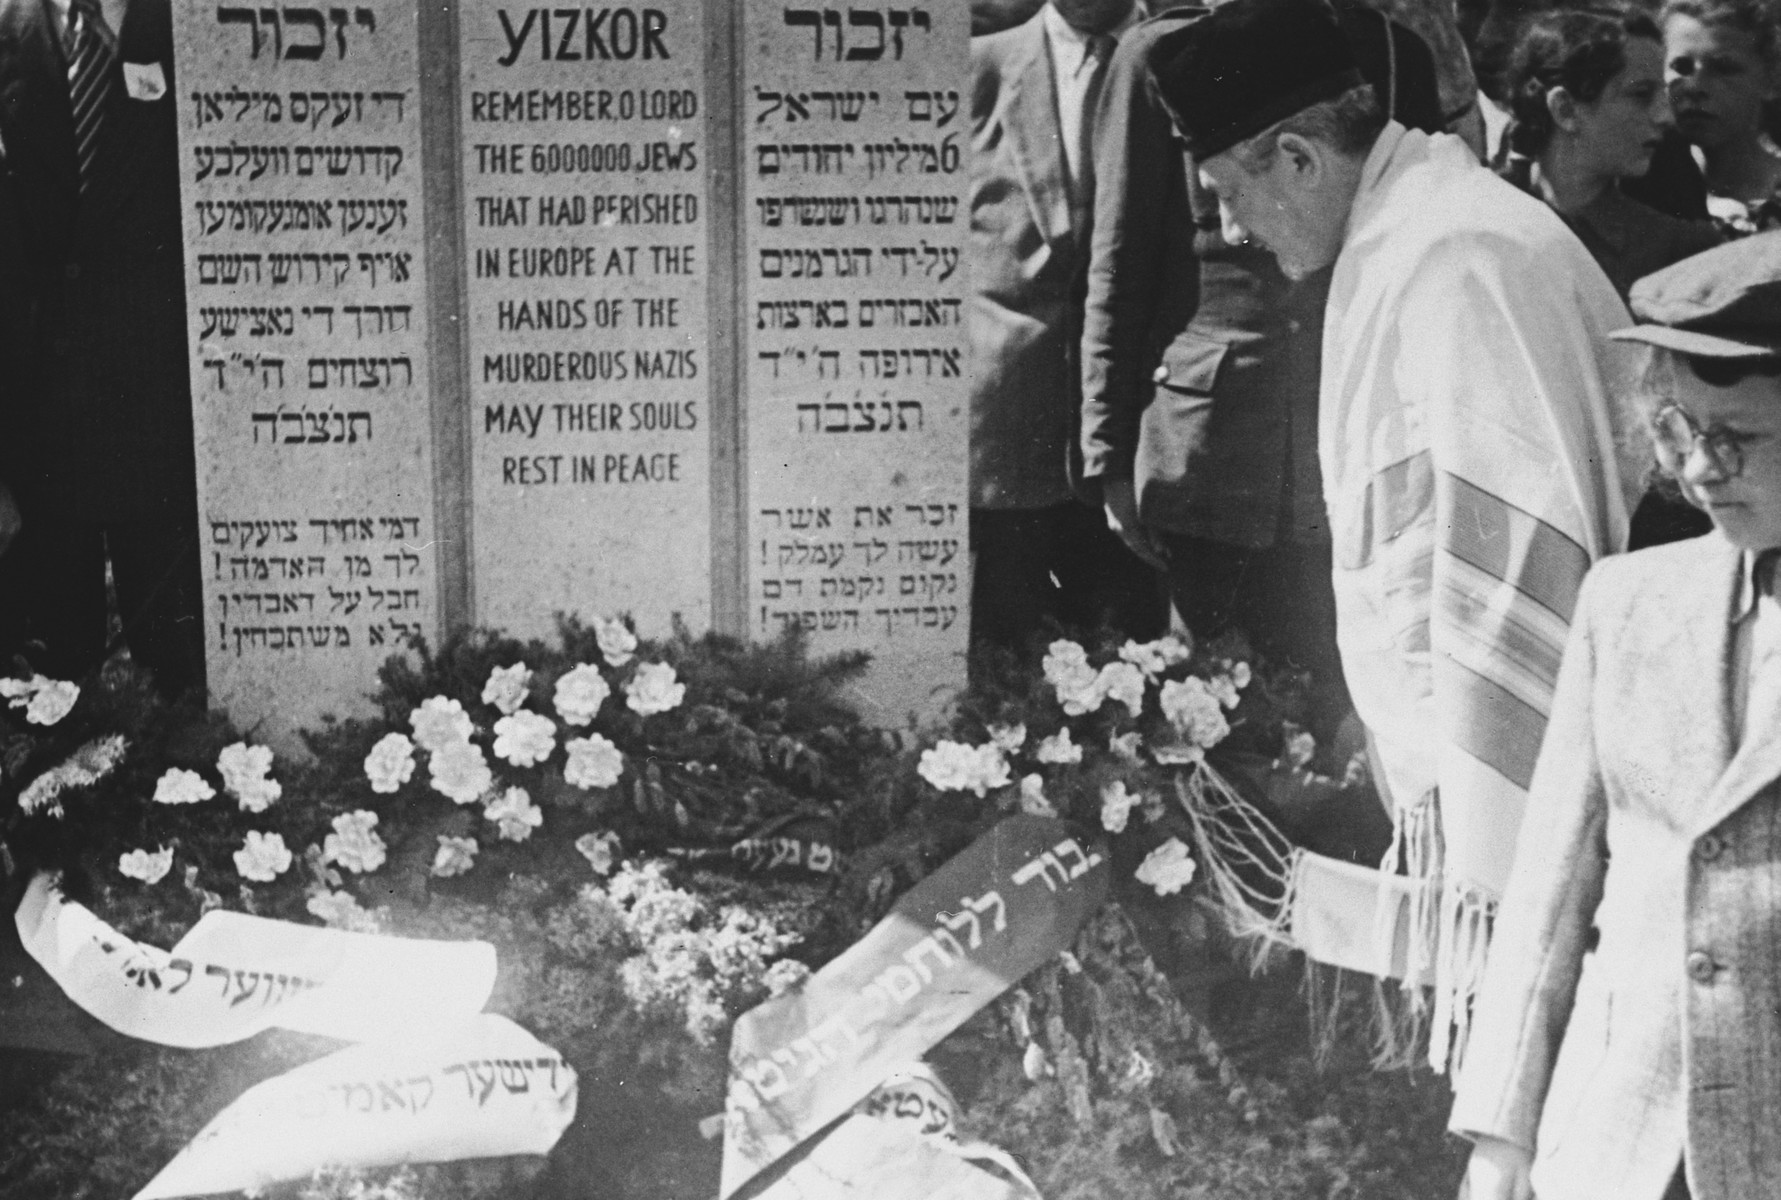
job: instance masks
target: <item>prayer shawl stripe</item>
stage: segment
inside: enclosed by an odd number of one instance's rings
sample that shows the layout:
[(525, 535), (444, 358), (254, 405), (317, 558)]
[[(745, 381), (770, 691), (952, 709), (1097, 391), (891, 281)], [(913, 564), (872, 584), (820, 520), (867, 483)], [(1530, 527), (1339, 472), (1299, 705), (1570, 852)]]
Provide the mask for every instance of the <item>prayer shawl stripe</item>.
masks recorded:
[(1452, 473), (1444, 473), (1442, 525), (1445, 547), (1458, 557), (1508, 583), (1567, 622), (1591, 559), (1583, 547), (1559, 530), (1522, 509)]
[[(1525, 678), (1534, 695), (1523, 698), (1543, 709), (1549, 703), (1563, 654), (1566, 631), (1562, 626), (1555, 631), (1539, 618), (1550, 615), (1542, 608), (1529, 604), (1520, 594), (1496, 581), (1479, 587), (1489, 577), (1464, 578), (1472, 570), (1454, 561), (1451, 570), (1442, 574), (1436, 608), (1441, 615), (1442, 651), (1466, 657), (1463, 647), (1489, 661), (1499, 658), (1507, 669)], [(1495, 669), (1481, 672), (1495, 677)]]
[(1346, 528), (1335, 539), (1338, 567), (1351, 570), (1361, 569), (1372, 563), (1377, 547), (1391, 543), (1420, 518), (1432, 514), (1434, 509), (1435, 483), (1432, 453), (1424, 450), (1381, 469), (1367, 482), (1365, 495)]
[(1530, 784), (1547, 723), (1547, 717), (1495, 682), (1450, 658), (1445, 664), (1446, 695), (1450, 700), (1442, 716), (1447, 738), (1455, 746), (1505, 778), (1524, 792)]

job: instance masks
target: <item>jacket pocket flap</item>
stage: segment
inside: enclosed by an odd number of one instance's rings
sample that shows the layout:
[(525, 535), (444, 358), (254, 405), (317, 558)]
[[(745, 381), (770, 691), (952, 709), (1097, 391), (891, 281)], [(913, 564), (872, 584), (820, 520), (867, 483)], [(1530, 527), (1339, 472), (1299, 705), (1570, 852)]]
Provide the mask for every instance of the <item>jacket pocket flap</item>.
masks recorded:
[(1189, 333), (1179, 334), (1165, 350), (1153, 377), (1155, 383), (1177, 391), (1209, 394), (1213, 392), (1221, 365), (1230, 348), (1228, 344)]

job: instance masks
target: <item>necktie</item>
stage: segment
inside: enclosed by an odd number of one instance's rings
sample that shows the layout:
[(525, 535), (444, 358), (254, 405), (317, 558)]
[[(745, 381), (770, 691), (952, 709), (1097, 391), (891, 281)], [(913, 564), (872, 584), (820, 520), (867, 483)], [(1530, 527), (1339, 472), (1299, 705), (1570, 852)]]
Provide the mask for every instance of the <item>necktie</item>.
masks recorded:
[(1088, 74), (1083, 92), (1074, 158), (1075, 166), (1073, 182), (1077, 203), (1085, 203), (1093, 176), (1094, 130), (1099, 103), (1108, 63), (1115, 45), (1114, 37), (1102, 34), (1090, 36), (1079, 72)]
[(1781, 721), (1781, 630), (1776, 627), (1781, 620), (1781, 613), (1774, 609), (1777, 559), (1781, 559), (1781, 551), (1770, 549), (1757, 554), (1752, 570), (1752, 581), (1755, 586), (1758, 608), (1753, 625), (1748, 691), (1741, 741), (1747, 741), (1772, 729)]
[(114, 86), (113, 73), (116, 39), (103, 17), (98, 0), (71, 0), (65, 45), (81, 192), (88, 190), (105, 104)]

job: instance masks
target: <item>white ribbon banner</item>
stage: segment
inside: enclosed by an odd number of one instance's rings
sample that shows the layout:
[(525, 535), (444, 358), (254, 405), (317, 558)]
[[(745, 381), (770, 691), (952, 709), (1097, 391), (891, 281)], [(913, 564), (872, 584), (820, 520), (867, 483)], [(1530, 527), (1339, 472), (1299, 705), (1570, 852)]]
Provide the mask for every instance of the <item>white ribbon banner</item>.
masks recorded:
[(205, 1048), (236, 1042), (272, 1026), (356, 1042), (403, 1036), (414, 1027), (453, 1021), (479, 1013), (494, 988), (496, 953), (488, 943), (430, 941), (342, 931), (219, 911), (208, 913), (169, 951), (125, 937), (85, 908), (62, 897), (48, 876), (38, 876), (29, 887), (15, 917), (22, 945), (78, 1006), (114, 1030), (143, 1040), (184, 1048)]
[(560, 1055), (505, 1017), (483, 1015), (400, 1042), (349, 1047), (252, 1087), (221, 1112), (135, 1198), (153, 1200), (251, 1189), (308, 1176), (321, 1167), (359, 1168), (549, 1152), (576, 1114), (577, 1074)]

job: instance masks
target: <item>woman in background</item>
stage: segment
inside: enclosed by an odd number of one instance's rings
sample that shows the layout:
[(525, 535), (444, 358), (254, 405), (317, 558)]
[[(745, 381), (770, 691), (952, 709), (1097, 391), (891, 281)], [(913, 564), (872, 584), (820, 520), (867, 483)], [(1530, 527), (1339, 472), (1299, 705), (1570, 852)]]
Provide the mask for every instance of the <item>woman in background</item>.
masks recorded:
[(1504, 77), (1514, 120), (1508, 135), (1513, 155), (1503, 175), (1552, 206), (1578, 236), (1624, 299), (1635, 280), (1716, 244), (1721, 239), (1709, 223), (1678, 220), (1621, 194), (1621, 179), (1644, 176), (1673, 121), (1665, 84), (1663, 40), (1654, 20), (1638, 10), (1571, 10), (1540, 14), (1523, 25)]

